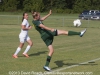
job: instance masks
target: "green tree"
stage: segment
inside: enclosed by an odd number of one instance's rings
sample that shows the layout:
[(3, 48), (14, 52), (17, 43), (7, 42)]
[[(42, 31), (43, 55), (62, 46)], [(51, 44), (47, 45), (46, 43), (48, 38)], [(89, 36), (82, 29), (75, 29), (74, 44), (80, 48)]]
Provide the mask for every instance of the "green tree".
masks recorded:
[(47, 11), (51, 9), (52, 9), (53, 5), (52, 7), (53, 0), (42, 0), (44, 6), (43, 11)]
[(17, 2), (17, 9), (19, 10), (23, 10), (23, 6), (25, 6), (23, 4), (24, 0), (17, 0), (18, 4)]
[(76, 0), (74, 5), (73, 8), (74, 12), (79, 13), (77, 12), (82, 12), (84, 10), (89, 10), (91, 6), (91, 1), (89, 0)]
[(78, 13), (83, 11), (84, 10), (100, 10), (100, 0), (76, 0), (74, 5), (73, 8), (74, 12)]
[(50, 0), (49, 2), (49, 6), (48, 7), (52, 8), (52, 10), (59, 13), (60, 11), (60, 13), (64, 12), (65, 8), (66, 10), (66, 4), (67, 6), (66, 0)]
[(19, 10), (24, 11), (22, 10), (26, 11), (30, 11), (29, 12), (32, 10), (38, 11), (41, 12), (45, 12), (51, 9), (55, 12), (60, 13), (58, 12), (63, 13), (64, 12), (69, 13), (73, 12), (74, 13), (78, 13), (83, 11), (84, 10), (100, 10), (100, 0), (4, 0), (2, 1), (4, 2), (0, 3), (0, 11), (15, 11)]
[(100, 10), (100, 0), (91, 0), (91, 9)]
[(20, 3), (16, 0), (3, 0), (3, 1), (2, 5), (0, 9), (3, 11), (16, 11), (17, 9), (17, 4)]
[(77, 0), (66, 0), (66, 8), (67, 8), (72, 10), (75, 2)]
[(33, 10), (42, 12), (44, 8), (44, 5), (42, 0), (26, 0), (23, 2), (24, 8), (25, 11), (29, 11)]

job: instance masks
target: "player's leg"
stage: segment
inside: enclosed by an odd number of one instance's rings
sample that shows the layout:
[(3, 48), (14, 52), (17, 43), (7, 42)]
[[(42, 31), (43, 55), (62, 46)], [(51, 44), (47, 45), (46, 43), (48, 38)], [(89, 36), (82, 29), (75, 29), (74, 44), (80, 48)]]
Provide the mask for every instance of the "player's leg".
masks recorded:
[(52, 70), (49, 68), (49, 64), (52, 56), (54, 52), (53, 46), (51, 45), (48, 46), (49, 51), (46, 61), (46, 63), (44, 67), (43, 68), (48, 71)]
[[(53, 36), (50, 34), (46, 33), (45, 35), (41, 37), (44, 42), (48, 48), (49, 50), (49, 52), (46, 59), (46, 62), (43, 68), (48, 71), (52, 70), (49, 68), (49, 64), (52, 56), (54, 52), (53, 46), (52, 45), (54, 37), (55, 36)], [(56, 33), (55, 32), (55, 34), (56, 34)]]
[(16, 50), (13, 56), (14, 58), (18, 58), (18, 56), (17, 56), (20, 51), (24, 45), (25, 39), (26, 38), (20, 38), (20, 44)]
[(52, 56), (54, 52), (53, 46), (51, 45), (48, 46), (49, 51), (48, 56)]
[(86, 29), (84, 29), (84, 30), (80, 32), (70, 31), (58, 30), (57, 29), (57, 34), (60, 35), (69, 35), (67, 36), (76, 35), (80, 35), (80, 37), (82, 37), (86, 31)]
[(57, 30), (57, 34), (60, 35), (68, 35), (68, 31), (61, 30)]
[(57, 31), (58, 35), (80, 35), (80, 32), (70, 31), (58, 30)]
[(33, 44), (33, 43), (29, 37), (28, 35), (26, 39), (28, 44), (28, 45), (23, 53), (24, 56), (29, 57), (27, 53), (30, 49)]

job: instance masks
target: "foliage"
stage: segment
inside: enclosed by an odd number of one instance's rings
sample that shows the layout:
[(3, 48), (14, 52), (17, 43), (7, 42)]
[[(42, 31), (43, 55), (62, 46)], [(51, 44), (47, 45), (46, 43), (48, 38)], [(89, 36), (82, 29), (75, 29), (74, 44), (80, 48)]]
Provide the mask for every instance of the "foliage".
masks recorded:
[(15, 0), (4, 0), (2, 4), (0, 6), (0, 10), (3, 11), (16, 11), (17, 10), (17, 6), (19, 3), (19, 1)]
[(29, 11), (33, 10), (41, 12), (44, 12), (51, 9), (55, 12), (58, 13), (78, 13), (83, 11), (84, 10), (100, 10), (100, 0), (1, 0), (4, 2), (0, 3), (0, 11), (16, 11), (21, 10), (22, 11), (26, 11), (31, 12)]

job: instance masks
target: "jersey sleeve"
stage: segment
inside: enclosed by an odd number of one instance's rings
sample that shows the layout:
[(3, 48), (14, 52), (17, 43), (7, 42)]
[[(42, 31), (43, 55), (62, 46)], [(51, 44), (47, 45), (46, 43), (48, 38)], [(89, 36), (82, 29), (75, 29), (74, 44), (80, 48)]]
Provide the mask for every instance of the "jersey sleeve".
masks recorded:
[(36, 26), (38, 26), (42, 23), (39, 21), (34, 21), (33, 24)]
[(27, 24), (27, 20), (24, 19), (22, 23), (22, 25), (26, 25)]

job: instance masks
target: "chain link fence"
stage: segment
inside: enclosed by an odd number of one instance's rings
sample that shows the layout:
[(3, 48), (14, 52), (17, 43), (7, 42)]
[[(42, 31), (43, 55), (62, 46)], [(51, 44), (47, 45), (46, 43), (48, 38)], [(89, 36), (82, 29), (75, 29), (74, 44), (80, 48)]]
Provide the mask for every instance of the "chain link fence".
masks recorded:
[[(62, 27), (74, 27), (73, 22), (76, 18), (77, 20), (77, 17), (66, 17), (68, 16), (64, 17), (66, 16), (62, 17), (57, 16), (59, 17), (51, 17), (53, 16), (50, 17), (44, 21), (43, 20), (44, 25), (52, 27), (54, 26), (58, 27), (62, 26), (60, 27), (64, 26)], [(21, 25), (22, 20), (22, 16), (20, 15), (0, 15), (0, 25), (6, 25), (10, 26), (11, 25)], [(100, 21), (98, 20), (81, 20), (82, 24), (81, 27), (85, 27), (86, 29), (86, 27), (91, 28), (100, 28)], [(33, 21), (32, 15), (31, 17), (30, 15), (28, 20), (31, 25), (32, 25), (32, 19)]]

